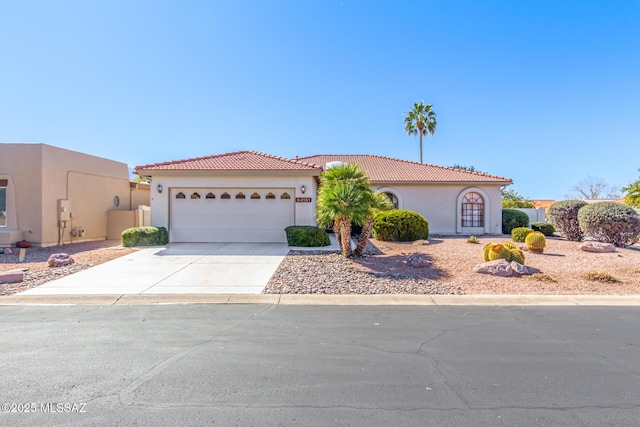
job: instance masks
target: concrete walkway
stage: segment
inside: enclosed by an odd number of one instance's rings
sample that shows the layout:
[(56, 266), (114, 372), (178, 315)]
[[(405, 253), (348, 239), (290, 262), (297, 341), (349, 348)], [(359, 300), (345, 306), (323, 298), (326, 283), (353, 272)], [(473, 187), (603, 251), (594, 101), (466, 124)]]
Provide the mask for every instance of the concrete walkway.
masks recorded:
[(260, 294), (290, 248), (286, 244), (252, 243), (192, 243), (186, 244), (175, 243), (162, 247), (145, 248), (139, 251), (28, 290), (19, 294), (20, 296), (69, 295), (182, 294)]

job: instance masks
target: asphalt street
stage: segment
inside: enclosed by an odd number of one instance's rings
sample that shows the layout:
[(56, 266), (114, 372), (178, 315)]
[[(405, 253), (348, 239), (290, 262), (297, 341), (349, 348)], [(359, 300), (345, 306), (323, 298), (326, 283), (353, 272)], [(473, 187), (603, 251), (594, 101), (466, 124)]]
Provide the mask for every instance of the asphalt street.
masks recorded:
[(277, 425), (440, 426), (634, 426), (640, 425), (640, 307), (507, 307), (210, 305), (153, 305), (141, 306), (0, 306), (0, 363), (2, 378), (0, 425), (127, 425), (174, 426), (178, 425), (265, 426)]

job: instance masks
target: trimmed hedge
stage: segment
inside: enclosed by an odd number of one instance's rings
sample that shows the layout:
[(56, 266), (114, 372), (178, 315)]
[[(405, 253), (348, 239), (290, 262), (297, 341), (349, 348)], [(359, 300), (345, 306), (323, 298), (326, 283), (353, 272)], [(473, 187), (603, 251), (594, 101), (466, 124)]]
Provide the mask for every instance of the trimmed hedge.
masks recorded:
[(542, 233), (546, 236), (553, 236), (555, 231), (555, 229), (552, 224), (551, 224), (547, 222), (532, 222), (531, 227), (534, 231), (538, 231)]
[(578, 211), (588, 203), (580, 200), (567, 200), (553, 203), (547, 211), (547, 217), (554, 226), (556, 230), (563, 234), (568, 240), (575, 241), (580, 241), (583, 237), (583, 233), (579, 226), (578, 217)]
[(640, 218), (633, 208), (619, 203), (611, 202), (599, 202), (583, 206), (578, 213), (578, 220), (581, 231), (587, 235), (599, 241), (613, 244), (619, 247), (625, 247), (636, 242), (640, 234)]
[(121, 235), (122, 237), (122, 246), (126, 247), (139, 246), (148, 246), (163, 245), (168, 243), (168, 231), (163, 227), (143, 226), (145, 227), (135, 227), (124, 230)]
[(285, 230), (287, 237), (288, 246), (309, 247), (318, 247), (330, 245), (330, 238), (325, 230), (315, 226), (290, 226), (285, 228)]
[(395, 209), (396, 210), (381, 211), (376, 214), (373, 230), (373, 237), (380, 240), (405, 242), (423, 239), (428, 239), (429, 235), (428, 221), (415, 211)]
[(526, 227), (518, 227), (513, 229), (511, 234), (512, 238), (513, 241), (518, 242), (525, 242), (527, 235), (533, 232), (534, 232), (534, 230), (530, 228)]
[(518, 210), (510, 209), (502, 209), (502, 234), (510, 234), (514, 228), (521, 227), (527, 227), (529, 224), (529, 218), (527, 214)]

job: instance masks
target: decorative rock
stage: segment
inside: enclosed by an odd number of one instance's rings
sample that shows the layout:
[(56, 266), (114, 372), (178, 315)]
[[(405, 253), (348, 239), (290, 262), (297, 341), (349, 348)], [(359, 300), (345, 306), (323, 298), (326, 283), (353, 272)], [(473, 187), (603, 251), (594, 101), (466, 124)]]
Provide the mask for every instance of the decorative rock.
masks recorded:
[(26, 240), (21, 240), (16, 243), (16, 247), (19, 248), (29, 248), (32, 246), (31, 242), (30, 242)]
[(540, 270), (530, 267), (525, 266), (514, 261), (510, 262), (500, 258), (499, 260), (491, 261), (476, 265), (473, 270), (476, 273), (488, 274), (503, 277), (518, 277), (522, 275), (529, 275), (540, 272)]
[(4, 272), (0, 272), (0, 283), (15, 283), (22, 282), (24, 279), (24, 271), (22, 270), (12, 270)]
[(428, 266), (429, 264), (426, 256), (421, 254), (416, 253), (409, 256), (407, 260), (407, 265), (408, 265), (414, 268), (423, 268)]
[(428, 245), (430, 244), (428, 240), (417, 240), (413, 242), (412, 245), (420, 246), (421, 245)]
[(74, 259), (69, 256), (68, 254), (64, 253), (56, 253), (58, 254), (53, 254), (49, 256), (48, 261), (48, 265), (51, 267), (61, 267), (70, 265), (74, 263)]
[(591, 252), (602, 253), (615, 252), (615, 247), (612, 243), (607, 243), (591, 241), (587, 241), (580, 244), (579, 248), (584, 251)]
[(9, 248), (4, 248), (4, 252), (3, 250), (4, 255), (9, 255), (13, 253), (11, 249)]
[(512, 277), (513, 271), (509, 262), (503, 259), (495, 260), (476, 265), (473, 270), (474, 272), (484, 274), (488, 274), (496, 276), (505, 277)]

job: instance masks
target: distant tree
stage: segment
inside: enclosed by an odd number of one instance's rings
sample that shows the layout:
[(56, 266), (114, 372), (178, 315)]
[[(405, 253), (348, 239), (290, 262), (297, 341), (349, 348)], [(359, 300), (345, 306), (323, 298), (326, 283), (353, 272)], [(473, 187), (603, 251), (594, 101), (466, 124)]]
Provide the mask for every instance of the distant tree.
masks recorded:
[(567, 198), (580, 199), (584, 200), (587, 199), (615, 199), (620, 197), (620, 194), (617, 188), (608, 184), (603, 179), (587, 176), (587, 178), (574, 185), (571, 189), (572, 193), (566, 196)]
[(478, 172), (483, 173), (481, 172), (476, 170), (474, 166), (467, 166), (459, 164), (456, 163), (456, 164), (449, 166), (451, 168), (469, 171), (472, 172)]
[(640, 208), (640, 177), (639, 179), (622, 188), (624, 195), (624, 200), (626, 205), (636, 208)]
[(143, 176), (136, 174), (134, 174), (133, 182), (140, 183), (147, 183), (147, 184), (151, 182), (151, 177), (149, 176)]
[(422, 142), (423, 136), (427, 136), (430, 134), (434, 134), (437, 125), (436, 114), (433, 108), (432, 104), (424, 104), (424, 100), (414, 104), (413, 108), (405, 113), (405, 117), (404, 121), (405, 125), (405, 129), (408, 135), (419, 135), (420, 147), (420, 162), (423, 163), (423, 146)]
[(535, 206), (531, 201), (525, 200), (525, 198), (514, 189), (508, 188), (504, 188), (502, 191), (502, 208), (506, 209), (517, 208), (534, 208)]

